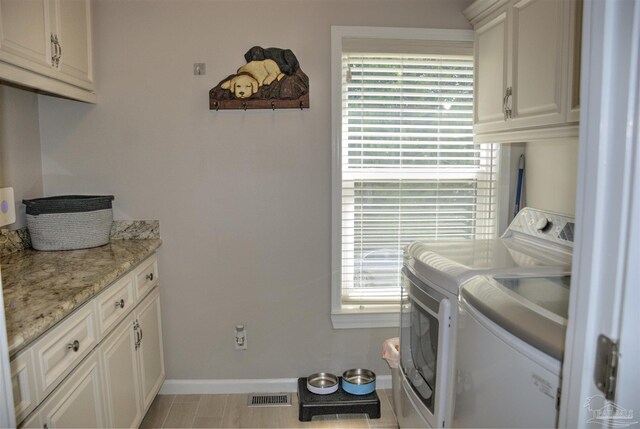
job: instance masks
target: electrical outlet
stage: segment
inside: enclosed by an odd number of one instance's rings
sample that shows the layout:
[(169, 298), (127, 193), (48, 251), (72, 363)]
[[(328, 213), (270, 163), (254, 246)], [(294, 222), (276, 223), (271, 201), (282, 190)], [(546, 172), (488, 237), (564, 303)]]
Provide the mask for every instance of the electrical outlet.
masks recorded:
[(16, 222), (14, 192), (13, 188), (10, 187), (6, 188), (0, 188), (0, 226), (11, 224)]
[(235, 349), (240, 350), (247, 350), (247, 335), (245, 326), (242, 324), (238, 324), (235, 328)]

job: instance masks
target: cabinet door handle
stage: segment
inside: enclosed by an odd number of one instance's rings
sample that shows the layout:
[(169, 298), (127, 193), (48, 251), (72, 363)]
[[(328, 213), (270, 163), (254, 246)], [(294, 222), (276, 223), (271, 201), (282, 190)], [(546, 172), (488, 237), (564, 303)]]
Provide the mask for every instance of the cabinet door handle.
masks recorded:
[(60, 62), (61, 54), (61, 47), (59, 43), (57, 35), (54, 35), (54, 43), (56, 48), (55, 67), (58, 67)]
[(143, 331), (141, 327), (139, 327), (140, 335), (139, 344), (140, 346), (143, 338)]
[(122, 299), (120, 300), (115, 302), (115, 307), (118, 308), (124, 308), (125, 303), (124, 299)]
[(511, 97), (512, 93), (512, 87), (507, 87), (505, 93), (505, 95), (503, 99), (503, 105), (504, 119), (505, 121), (510, 118), (512, 117), (512, 110), (509, 106), (509, 98)]
[(56, 42), (58, 46), (59, 50), (58, 60), (57, 61), (57, 66), (60, 63), (62, 55), (62, 49), (61, 45), (57, 39), (57, 35), (56, 38)]
[(67, 349), (70, 349), (76, 352), (79, 350), (80, 344), (78, 340), (76, 340), (71, 343), (67, 344)]
[(151, 273), (150, 273), (146, 275), (146, 279), (150, 280), (148, 281), (153, 281), (154, 275), (152, 271)]
[(140, 344), (140, 339), (138, 331), (139, 329), (139, 325), (136, 319), (133, 323), (133, 326), (135, 334), (135, 342), (134, 346), (136, 351), (139, 348)]
[(54, 66), (56, 65), (56, 62), (58, 50), (55, 39), (53, 33), (51, 33), (50, 38), (52, 52), (51, 57), (51, 65)]

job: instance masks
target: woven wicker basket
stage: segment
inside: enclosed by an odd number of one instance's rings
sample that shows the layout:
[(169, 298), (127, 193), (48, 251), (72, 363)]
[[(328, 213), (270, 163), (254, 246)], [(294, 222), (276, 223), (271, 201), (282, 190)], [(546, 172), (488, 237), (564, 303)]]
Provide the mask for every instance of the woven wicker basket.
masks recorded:
[(113, 220), (112, 205), (113, 196), (91, 196), (70, 195), (26, 200), (22, 200), (26, 206), (27, 224), (33, 248), (37, 250), (48, 251), (81, 249), (100, 246), (108, 243)]

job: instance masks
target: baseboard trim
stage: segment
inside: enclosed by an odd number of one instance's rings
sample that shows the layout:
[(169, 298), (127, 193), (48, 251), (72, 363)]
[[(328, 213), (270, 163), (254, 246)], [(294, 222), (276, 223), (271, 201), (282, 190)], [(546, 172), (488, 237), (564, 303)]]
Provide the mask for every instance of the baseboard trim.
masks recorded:
[[(230, 379), (214, 380), (167, 379), (160, 390), (159, 394), (217, 394), (240, 393), (264, 393), (287, 392), (293, 392), (297, 391), (297, 378), (282, 378), (280, 379)], [(376, 385), (376, 389), (391, 389), (391, 375), (377, 376)]]

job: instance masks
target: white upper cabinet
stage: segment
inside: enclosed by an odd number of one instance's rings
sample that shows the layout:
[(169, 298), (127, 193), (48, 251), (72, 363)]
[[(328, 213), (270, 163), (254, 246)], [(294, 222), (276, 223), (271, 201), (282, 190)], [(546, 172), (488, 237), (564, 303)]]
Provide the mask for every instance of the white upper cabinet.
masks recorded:
[(482, 129), (487, 131), (504, 129), (505, 125), (504, 103), (505, 91), (508, 86), (507, 74), (508, 42), (507, 13), (506, 7), (502, 9), (488, 19), (480, 23), (475, 29), (474, 57), (475, 67), (475, 83), (474, 123), (477, 129)]
[(45, 0), (30, 1), (18, 0), (0, 0), (0, 60), (22, 67), (36, 69), (42, 73), (47, 74), (51, 72), (51, 47), (49, 37), (50, 33), (49, 20), (49, 2)]
[(510, 124), (512, 128), (521, 128), (542, 125), (551, 125), (564, 122), (563, 107), (563, 92), (562, 77), (566, 74), (567, 52), (563, 28), (563, 15), (568, 14), (563, 10), (567, 2), (556, 0), (524, 0), (514, 3), (512, 18), (513, 25), (511, 63), (513, 68), (511, 74), (513, 92), (512, 99), (512, 120)]
[(58, 78), (80, 87), (93, 90), (93, 73), (92, 68), (90, 4), (88, 0), (51, 0), (51, 14), (54, 37), (57, 37), (59, 59), (56, 65), (59, 72)]
[(82, 101), (95, 102), (92, 59), (91, 16), (90, 0), (0, 0), (0, 79), (12, 82), (46, 92)]
[(465, 10), (465, 14), (475, 27), (475, 93), (474, 126), (475, 140), (479, 142), (510, 142), (576, 136), (579, 113), (579, 66), (581, 9), (577, 0), (478, 0)]

